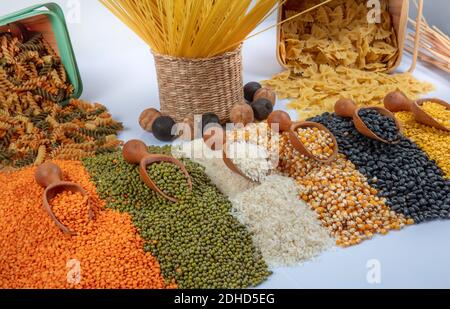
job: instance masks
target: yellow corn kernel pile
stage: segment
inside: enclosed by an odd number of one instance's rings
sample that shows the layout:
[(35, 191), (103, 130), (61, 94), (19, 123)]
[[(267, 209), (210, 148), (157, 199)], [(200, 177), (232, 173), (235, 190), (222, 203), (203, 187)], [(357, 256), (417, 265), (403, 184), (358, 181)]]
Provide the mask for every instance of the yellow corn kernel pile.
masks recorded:
[(329, 165), (319, 163), (302, 155), (292, 147), (287, 134), (283, 133), (280, 142), (280, 161), (279, 170), (295, 179), (299, 186), (302, 193), (301, 198), (311, 206), (316, 212), (323, 225), (328, 228), (332, 236), (337, 238), (337, 245), (346, 247), (358, 244), (362, 241), (371, 238), (376, 234), (387, 234), (389, 230), (398, 230), (409, 224), (414, 224), (413, 220), (407, 220), (403, 215), (397, 214), (385, 204), (385, 199), (377, 197), (377, 191), (368, 184), (367, 180), (360, 172), (356, 170), (355, 166), (341, 154), (336, 161)]
[(327, 159), (333, 154), (333, 150), (335, 146), (333, 140), (331, 136), (328, 132), (319, 130), (318, 128), (298, 128), (297, 132), (299, 139), (305, 146), (312, 155), (320, 159)]
[(447, 179), (450, 178), (450, 133), (435, 128), (420, 124), (416, 122), (412, 113), (408, 112), (400, 112), (396, 114), (397, 119), (403, 124), (403, 134), (408, 137), (426, 152), (430, 158), (436, 162), (438, 166), (442, 169)]

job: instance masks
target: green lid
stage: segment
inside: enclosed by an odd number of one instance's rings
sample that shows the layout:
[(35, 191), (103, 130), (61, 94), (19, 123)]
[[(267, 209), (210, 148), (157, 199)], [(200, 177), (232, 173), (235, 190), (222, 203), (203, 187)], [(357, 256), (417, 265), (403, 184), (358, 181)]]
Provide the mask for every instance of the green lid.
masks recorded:
[(46, 40), (51, 44), (59, 55), (64, 66), (67, 72), (68, 78), (74, 88), (73, 97), (79, 98), (82, 93), (82, 83), (72, 46), (65, 19), (64, 14), (60, 6), (55, 3), (47, 3), (33, 6), (2, 17), (0, 17), (0, 26), (5, 26), (9, 24), (20, 24), (28, 30), (35, 32), (41, 32)]

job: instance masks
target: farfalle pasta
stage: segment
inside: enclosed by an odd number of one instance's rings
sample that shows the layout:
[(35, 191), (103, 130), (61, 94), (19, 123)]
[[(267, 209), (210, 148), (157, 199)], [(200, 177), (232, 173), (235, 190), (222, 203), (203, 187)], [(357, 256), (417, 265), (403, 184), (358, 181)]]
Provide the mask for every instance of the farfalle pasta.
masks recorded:
[[(381, 5), (380, 23), (369, 23), (367, 1), (357, 0), (335, 0), (313, 11), (285, 23), (281, 27), (281, 36), (283, 48), (282, 59), (295, 73), (300, 74), (314, 64), (324, 64), (334, 67), (343, 66), (371, 71), (384, 71), (393, 66), (398, 57), (397, 39), (392, 24), (391, 17), (387, 9), (388, 1), (382, 0)], [(317, 0), (300, 1), (302, 9), (307, 9), (321, 2)], [(289, 10), (289, 4), (285, 13), (286, 19), (298, 13), (298, 10)]]
[(404, 92), (411, 98), (417, 98), (420, 94), (429, 92), (434, 89), (433, 85), (428, 83), (418, 81), (410, 73), (404, 73), (391, 75), (384, 73), (365, 71), (357, 69), (353, 69), (342, 66), (335, 68), (325, 65), (313, 65), (304, 72), (304, 77), (299, 77), (295, 74), (288, 71), (283, 72), (272, 77), (272, 79), (263, 82), (266, 86), (275, 90), (280, 99), (294, 99), (286, 105), (290, 108), (297, 110), (298, 114), (299, 120), (303, 120), (315, 116), (324, 112), (333, 112), (335, 103), (342, 98), (351, 98), (360, 105), (364, 106), (383, 105), (383, 100), (387, 93), (400, 89)]
[[(419, 82), (412, 75), (407, 73), (391, 75), (384, 73), (393, 67), (398, 60), (399, 54), (396, 33), (393, 27), (387, 0), (381, 0), (380, 23), (369, 23), (370, 12), (365, 0), (335, 0), (285, 23), (281, 27), (280, 55), (283, 62), (289, 70), (275, 76), (270, 80), (262, 82), (268, 87), (276, 91), (280, 99), (295, 99), (287, 105), (298, 111), (300, 120), (325, 112), (332, 112), (335, 102), (342, 98), (351, 98), (361, 105), (380, 105), (388, 92), (400, 89), (413, 99), (434, 89), (431, 84)], [(284, 6), (284, 17), (288, 18), (321, 2), (317, 0), (288, 0)]]

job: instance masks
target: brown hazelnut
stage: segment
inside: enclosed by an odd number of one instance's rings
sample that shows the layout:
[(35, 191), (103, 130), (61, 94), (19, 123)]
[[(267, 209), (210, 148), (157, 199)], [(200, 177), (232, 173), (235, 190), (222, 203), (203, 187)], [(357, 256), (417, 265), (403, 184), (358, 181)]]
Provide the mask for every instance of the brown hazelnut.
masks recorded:
[(273, 90), (266, 88), (261, 88), (255, 93), (254, 97), (254, 101), (255, 101), (262, 98), (269, 100), (272, 104), (274, 107), (276, 103), (276, 94)]
[(242, 103), (235, 104), (232, 109), (230, 114), (230, 118), (233, 123), (236, 124), (243, 124), (244, 126), (250, 123), (254, 122), (254, 112), (251, 106), (250, 105), (245, 103), (246, 102), (240, 102)]
[(162, 115), (159, 111), (153, 108), (151, 108), (144, 110), (141, 114), (139, 119), (139, 123), (142, 129), (146, 131), (151, 133), (152, 131), (152, 126), (156, 118), (157, 118)]

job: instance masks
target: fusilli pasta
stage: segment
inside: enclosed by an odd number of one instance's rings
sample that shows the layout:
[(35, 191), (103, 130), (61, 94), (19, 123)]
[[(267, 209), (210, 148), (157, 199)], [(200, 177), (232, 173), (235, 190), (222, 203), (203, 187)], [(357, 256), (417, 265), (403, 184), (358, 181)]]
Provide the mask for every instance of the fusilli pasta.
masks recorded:
[(117, 133), (123, 128), (122, 124), (115, 121), (107, 111), (106, 107), (97, 103), (93, 104), (82, 100), (74, 99), (69, 99), (73, 91), (73, 87), (67, 79), (67, 75), (59, 57), (41, 35), (37, 35), (27, 42), (22, 42), (8, 33), (0, 33), (0, 169), (13, 168), (19, 168), (34, 164), (40, 164), (48, 159), (67, 159), (74, 160), (93, 155), (97, 152), (103, 153), (117, 150), (121, 142), (117, 140)]

